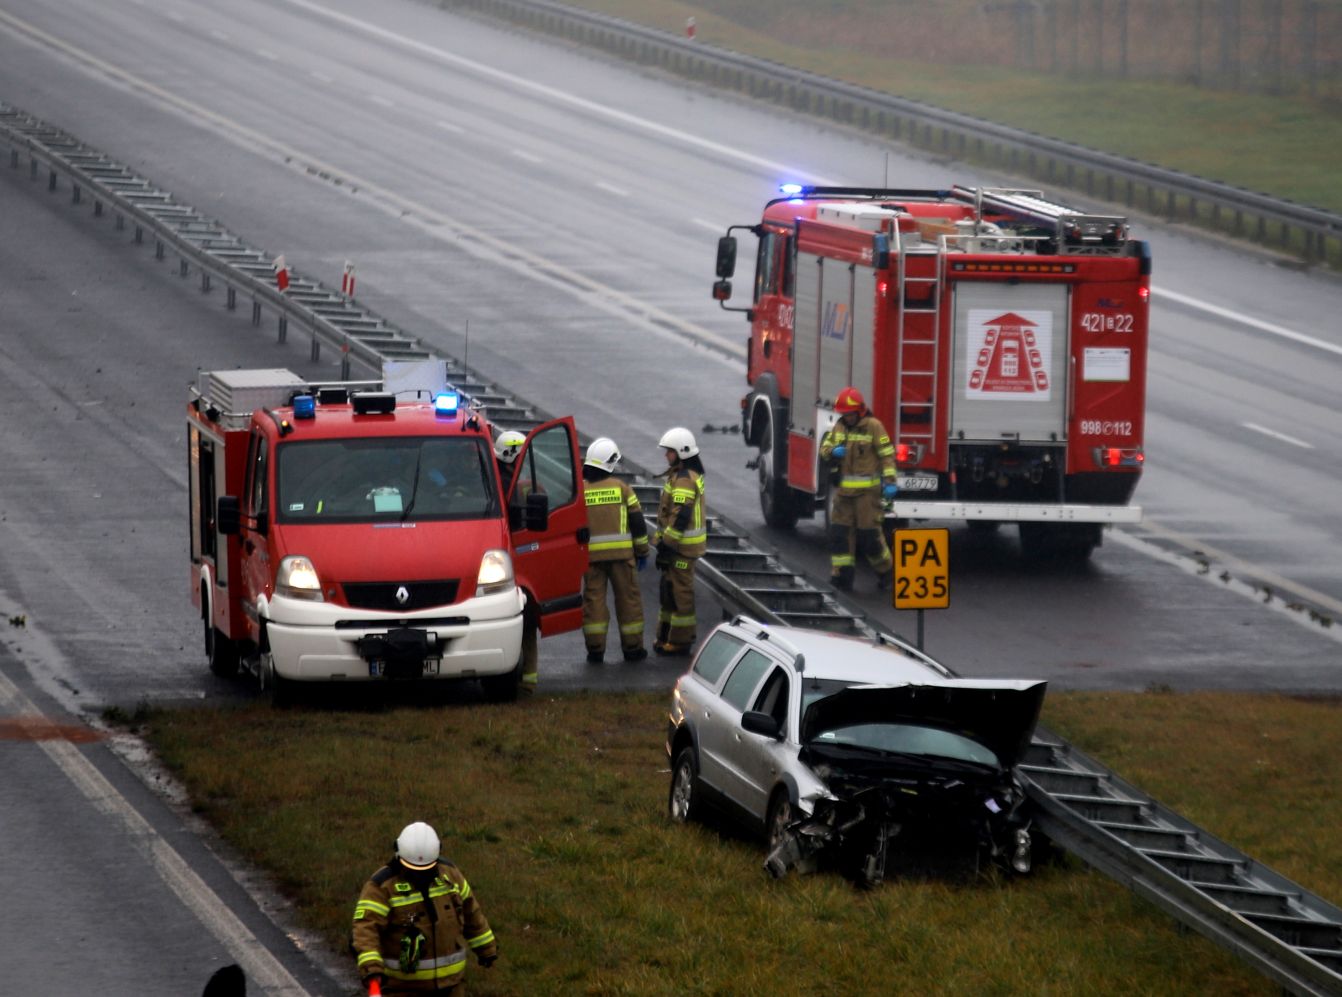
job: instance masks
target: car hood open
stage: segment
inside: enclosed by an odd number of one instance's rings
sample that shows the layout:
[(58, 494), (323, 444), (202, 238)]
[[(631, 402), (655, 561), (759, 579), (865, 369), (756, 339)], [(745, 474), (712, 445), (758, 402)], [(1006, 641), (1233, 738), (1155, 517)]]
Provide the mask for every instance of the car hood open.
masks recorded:
[(939, 727), (970, 737), (990, 748), (1006, 768), (1015, 767), (1029, 745), (1045, 695), (1047, 681), (955, 679), (936, 683), (889, 686), (853, 686), (812, 703), (803, 713), (800, 741), (804, 746), (827, 731), (863, 723), (907, 723)]

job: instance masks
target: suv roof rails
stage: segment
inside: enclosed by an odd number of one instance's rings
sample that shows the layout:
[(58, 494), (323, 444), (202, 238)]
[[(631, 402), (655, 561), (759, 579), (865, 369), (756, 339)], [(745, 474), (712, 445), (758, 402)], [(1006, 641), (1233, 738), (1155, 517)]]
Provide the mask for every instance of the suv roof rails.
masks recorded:
[(779, 625), (775, 624), (765, 624), (743, 614), (738, 614), (732, 618), (732, 625), (754, 630), (755, 634), (760, 640), (771, 642), (793, 658), (793, 664), (798, 674), (803, 674), (805, 669), (805, 658), (801, 651), (789, 641), (778, 633)]

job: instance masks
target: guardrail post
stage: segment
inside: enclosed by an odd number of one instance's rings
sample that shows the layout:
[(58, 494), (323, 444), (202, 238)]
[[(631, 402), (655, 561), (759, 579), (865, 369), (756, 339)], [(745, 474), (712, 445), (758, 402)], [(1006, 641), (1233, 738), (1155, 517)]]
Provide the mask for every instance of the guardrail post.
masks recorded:
[(115, 221), (114, 225), (116, 231), (124, 231), (125, 225), (125, 219), (124, 215), (118, 212), (115, 216)]
[(261, 319), (261, 306), (260, 302), (254, 299), (252, 305), (252, 324), (255, 326), (259, 326)]
[(287, 317), (282, 314), (278, 318), (278, 323), (277, 342), (282, 344), (286, 342), (287, 338)]
[(30, 161), (30, 178), (36, 180), (38, 173), (38, 160), (34, 156)]
[(55, 191), (57, 187), (58, 173), (52, 168), (49, 173), (48, 188), (49, 191)]
[(234, 310), (236, 306), (236, 289), (230, 285), (227, 289), (226, 304), (227, 310)]
[(11, 149), (11, 168), (17, 169), (19, 164), (19, 155), (17, 147), (16, 148)]
[(202, 268), (201, 273), (201, 293), (207, 293), (211, 291), (211, 281), (209, 271)]
[(71, 191), (72, 191), (72, 204), (78, 204), (81, 202), (81, 187), (76, 183), (72, 183)]
[(103, 213), (103, 205), (101, 200), (95, 199), (94, 206), (94, 213), (95, 217), (100, 217)]
[(341, 372), (340, 376), (342, 380), (349, 380), (351, 375), (351, 363), (350, 356), (347, 346), (342, 354), (341, 364), (340, 368)]
[(319, 361), (320, 355), (320, 342), (314, 331), (311, 338), (310, 349), (310, 360), (315, 363)]
[(155, 256), (156, 260), (162, 260), (165, 255), (165, 245), (161, 239), (156, 239), (156, 245)]

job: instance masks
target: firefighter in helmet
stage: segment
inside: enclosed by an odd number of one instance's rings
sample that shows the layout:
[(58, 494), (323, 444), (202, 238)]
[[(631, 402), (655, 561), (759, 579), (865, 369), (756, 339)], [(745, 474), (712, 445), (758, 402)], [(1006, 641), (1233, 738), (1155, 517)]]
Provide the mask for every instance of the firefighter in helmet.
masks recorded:
[(883, 424), (868, 411), (862, 395), (855, 387), (848, 386), (839, 391), (834, 408), (841, 418), (822, 438), (820, 456), (829, 466), (833, 475), (829, 536), (832, 581), (842, 591), (852, 591), (857, 553), (861, 553), (878, 575), (880, 589), (889, 588), (892, 574), (892, 560), (883, 533), (884, 513), (882, 499), (893, 499), (897, 493), (894, 448)]
[[(500, 433), (494, 443), (494, 452), (499, 464), (505, 497), (512, 491), (511, 500), (515, 502), (525, 502), (527, 493), (541, 490), (538, 484), (524, 479), (518, 482), (514, 491), (513, 484), (522, 470), (522, 462), (518, 459), (526, 442), (526, 436), (519, 432), (510, 430)], [(538, 683), (538, 642), (540, 626), (540, 615), (539, 608), (532, 598), (524, 596), (522, 653), (523, 667), (520, 690), (523, 695), (532, 695), (536, 690)]]
[(432, 992), (462, 993), (468, 953), (473, 952), (482, 967), (489, 968), (498, 957), (497, 943), (479, 902), (461, 870), (451, 862), (440, 858), (440, 839), (431, 826), (421, 821), (408, 824), (396, 839), (394, 857), (365, 882), (353, 913), (352, 946), (361, 980), (370, 993), (413, 994)]
[(656, 547), (656, 565), (661, 572), (659, 587), (660, 604), (655, 652), (660, 655), (688, 654), (695, 642), (697, 621), (694, 603), (695, 565), (707, 548), (707, 531), (704, 513), (704, 469), (694, 435), (683, 426), (668, 429), (659, 442), (665, 453), (668, 469), (660, 499), (654, 543)]
[(587, 449), (582, 473), (589, 530), (589, 565), (584, 577), (583, 628), (588, 663), (603, 662), (610, 617), (606, 594), (608, 582), (614, 599), (622, 653), (626, 661), (640, 661), (648, 656), (643, 643), (644, 621), (641, 593), (635, 571), (645, 568), (649, 552), (648, 532), (639, 500), (630, 485), (614, 476), (622, 457), (614, 441), (605, 437), (595, 440)]

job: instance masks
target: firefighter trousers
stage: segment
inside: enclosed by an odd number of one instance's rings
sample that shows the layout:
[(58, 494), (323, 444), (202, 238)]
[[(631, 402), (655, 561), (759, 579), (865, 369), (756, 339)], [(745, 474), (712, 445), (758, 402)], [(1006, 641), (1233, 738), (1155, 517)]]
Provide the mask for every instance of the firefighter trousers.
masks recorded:
[(522, 661), (521, 694), (528, 695), (534, 693), (538, 684), (538, 643), (540, 624), (540, 615), (539, 608), (532, 599), (527, 598), (523, 610)]
[(695, 643), (697, 622), (694, 600), (694, 585), (696, 558), (687, 558), (677, 554), (672, 556), (662, 571), (659, 586), (660, 601), (657, 642), (663, 645), (672, 645), (679, 649), (687, 649)]
[(607, 584), (612, 591), (622, 650), (631, 651), (643, 648), (644, 619), (641, 593), (638, 583), (634, 559), (590, 562), (584, 577), (583, 618), (583, 633), (588, 653), (604, 653), (610, 621), (610, 614), (607, 599)]
[(831, 501), (829, 540), (832, 578), (838, 587), (844, 590), (851, 589), (855, 571), (856, 555), (860, 553), (868, 562), (877, 574), (884, 577), (892, 570), (892, 559), (884, 537), (884, 513), (879, 490), (874, 488), (854, 495), (834, 494)]

